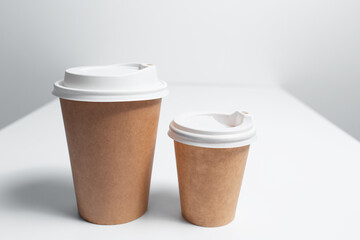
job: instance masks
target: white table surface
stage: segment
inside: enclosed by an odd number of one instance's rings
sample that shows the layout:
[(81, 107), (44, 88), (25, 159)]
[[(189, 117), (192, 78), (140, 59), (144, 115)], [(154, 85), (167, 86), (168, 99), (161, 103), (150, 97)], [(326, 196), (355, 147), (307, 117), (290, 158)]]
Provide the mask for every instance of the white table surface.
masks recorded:
[[(78, 218), (67, 149), (60, 108), (58, 101), (53, 101), (0, 131), (0, 239), (191, 239), (360, 239), (360, 143), (290, 95), (279, 88), (247, 88), (235, 86), (178, 86), (170, 86), (170, 95), (164, 99), (161, 112), (148, 211), (143, 217), (127, 224), (111, 226), (103, 226), (89, 223)], [(186, 222), (181, 218), (173, 143), (167, 135), (168, 125), (174, 115), (187, 111), (204, 110), (234, 111), (238, 109), (246, 110), (253, 114), (258, 131), (258, 140), (251, 148), (239, 200), (236, 218), (232, 223), (224, 227), (212, 228), (199, 227)]]

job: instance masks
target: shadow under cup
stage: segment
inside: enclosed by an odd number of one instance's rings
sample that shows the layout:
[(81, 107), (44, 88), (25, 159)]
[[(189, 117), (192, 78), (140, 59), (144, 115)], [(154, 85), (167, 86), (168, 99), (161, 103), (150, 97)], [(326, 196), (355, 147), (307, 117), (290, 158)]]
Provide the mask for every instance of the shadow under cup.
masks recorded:
[(147, 211), (152, 165), (161, 103), (161, 99), (157, 99), (141, 101), (117, 102), (87, 102), (67, 100), (60, 98), (61, 105), (70, 157), (79, 215), (89, 222), (100, 224), (116, 224), (125, 223), (137, 219)]

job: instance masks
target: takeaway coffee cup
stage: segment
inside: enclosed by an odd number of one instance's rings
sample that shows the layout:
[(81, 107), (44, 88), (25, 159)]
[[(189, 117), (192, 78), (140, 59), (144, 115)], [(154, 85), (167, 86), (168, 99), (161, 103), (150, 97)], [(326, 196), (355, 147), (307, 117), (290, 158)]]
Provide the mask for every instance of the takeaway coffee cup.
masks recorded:
[(183, 217), (188, 221), (196, 225), (208, 227), (213, 227), (225, 225), (229, 223), (234, 219), (238, 198), (243, 177), (250, 144), (254, 141), (256, 132), (252, 122), (252, 118), (246, 111), (238, 111), (231, 114), (215, 113), (189, 113), (178, 116), (170, 123), (169, 136), (174, 140), (180, 196), (182, 213)]
[(161, 100), (168, 92), (165, 82), (158, 80), (155, 66), (147, 64), (118, 64), (106, 66), (78, 67), (66, 70), (65, 79), (55, 83), (53, 94), (59, 97), (61, 105), (69, 152), (79, 214), (87, 221), (99, 224), (116, 224), (125, 223), (136, 219), (143, 215), (147, 209), (153, 158)]

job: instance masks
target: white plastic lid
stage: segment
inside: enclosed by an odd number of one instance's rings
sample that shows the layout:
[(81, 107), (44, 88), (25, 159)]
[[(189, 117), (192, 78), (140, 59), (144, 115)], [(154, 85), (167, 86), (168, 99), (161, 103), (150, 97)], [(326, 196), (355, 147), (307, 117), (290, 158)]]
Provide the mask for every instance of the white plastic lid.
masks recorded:
[(256, 138), (256, 131), (253, 125), (252, 116), (245, 111), (237, 111), (231, 114), (217, 113), (188, 113), (180, 115), (174, 118), (169, 127), (168, 135), (176, 141), (185, 144), (194, 146), (210, 148), (231, 148), (245, 146), (251, 144)]
[(65, 75), (65, 79), (55, 82), (54, 87), (53, 94), (58, 97), (65, 99), (79, 101), (100, 102), (136, 101), (162, 98), (168, 94), (167, 85), (165, 82), (158, 79), (155, 66), (151, 64), (113, 64), (115, 65), (99, 66), (88, 66), (71, 68), (66, 70)]

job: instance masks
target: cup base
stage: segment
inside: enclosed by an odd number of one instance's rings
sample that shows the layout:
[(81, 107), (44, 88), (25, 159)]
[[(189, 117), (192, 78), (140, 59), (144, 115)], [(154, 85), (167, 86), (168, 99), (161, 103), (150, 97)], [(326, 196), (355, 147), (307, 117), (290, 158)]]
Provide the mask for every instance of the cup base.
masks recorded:
[(202, 227), (206, 227), (210, 228), (221, 227), (230, 224), (232, 222), (233, 222), (235, 216), (233, 216), (230, 220), (218, 222), (214, 222), (212, 219), (210, 222), (196, 221), (192, 220), (184, 215), (184, 213), (182, 213), (182, 216), (185, 220), (194, 225)]
[(109, 221), (93, 220), (84, 216), (79, 212), (79, 216), (84, 220), (90, 223), (98, 225), (116, 225), (128, 223), (136, 220), (144, 215), (147, 211), (147, 209), (144, 210), (146, 211), (144, 211), (138, 215), (135, 216), (126, 220), (113, 221)]

